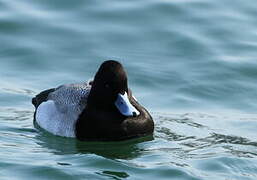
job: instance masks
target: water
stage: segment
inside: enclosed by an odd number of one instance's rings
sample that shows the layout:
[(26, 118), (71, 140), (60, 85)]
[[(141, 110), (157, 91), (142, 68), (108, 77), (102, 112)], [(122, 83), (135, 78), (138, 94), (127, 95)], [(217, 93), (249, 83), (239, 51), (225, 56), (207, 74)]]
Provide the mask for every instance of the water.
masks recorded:
[[(118, 179), (172, 179), (199, 180), (203, 179), (214, 180), (257, 180), (257, 117), (256, 113), (257, 105), (257, 3), (253, 0), (215, 0), (171, 0), (103, 1), (91, 0), (87, 1), (49, 0), (40, 1), (0, 0), (0, 148), (0, 173), (1, 179)], [(120, 60), (128, 70), (130, 87), (139, 101), (152, 113), (156, 126), (154, 136), (117, 143), (81, 142), (72, 139), (53, 136), (37, 129), (33, 125), (33, 107), (30, 102), (32, 97), (42, 90), (66, 83), (81, 82), (91, 78), (102, 61), (108, 59)]]

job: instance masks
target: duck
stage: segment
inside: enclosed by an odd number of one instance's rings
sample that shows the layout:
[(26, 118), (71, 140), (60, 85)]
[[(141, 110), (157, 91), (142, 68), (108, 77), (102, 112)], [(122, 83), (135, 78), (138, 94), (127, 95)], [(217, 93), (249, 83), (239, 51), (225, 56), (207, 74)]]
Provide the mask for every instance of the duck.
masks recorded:
[(54, 135), (59, 136), (75, 138), (81, 141), (118, 141), (152, 135), (154, 130), (154, 122), (152, 117), (145, 107), (141, 105), (132, 93), (132, 90), (128, 88), (128, 76), (122, 64), (115, 60), (107, 60), (102, 63), (96, 73), (92, 81), (72, 84), (66, 84), (53, 88), (45, 90), (41, 92), (31, 99), (35, 108), (34, 117), (34, 123), (41, 128)]

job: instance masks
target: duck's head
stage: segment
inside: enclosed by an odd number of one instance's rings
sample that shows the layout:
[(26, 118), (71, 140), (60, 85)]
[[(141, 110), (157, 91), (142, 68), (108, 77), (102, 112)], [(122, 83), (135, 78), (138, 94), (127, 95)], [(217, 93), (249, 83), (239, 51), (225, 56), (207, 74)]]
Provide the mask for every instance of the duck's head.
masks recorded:
[(128, 93), (129, 95), (128, 86), (128, 80), (126, 72), (123, 67), (121, 63), (113, 60), (109, 60), (104, 62), (103, 62), (96, 74), (93, 81), (91, 90), (88, 99), (88, 105), (94, 106), (98, 108), (106, 108), (104, 109), (113, 108), (117, 108), (119, 112), (125, 116), (137, 116), (141, 113), (133, 106), (129, 100)]

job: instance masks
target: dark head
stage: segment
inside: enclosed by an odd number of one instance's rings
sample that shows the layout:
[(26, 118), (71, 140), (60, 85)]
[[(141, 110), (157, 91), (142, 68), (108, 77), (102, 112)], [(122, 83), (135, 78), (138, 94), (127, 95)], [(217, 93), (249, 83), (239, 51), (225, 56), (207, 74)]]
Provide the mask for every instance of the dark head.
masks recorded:
[(130, 116), (134, 116), (139, 114), (139, 113), (131, 104), (128, 99), (128, 82), (127, 75), (121, 63), (118, 62), (113, 60), (110, 60), (103, 62), (96, 74), (93, 81), (91, 90), (88, 99), (88, 106), (92, 105), (93, 106), (100, 108), (118, 108), (118, 109), (123, 115)]

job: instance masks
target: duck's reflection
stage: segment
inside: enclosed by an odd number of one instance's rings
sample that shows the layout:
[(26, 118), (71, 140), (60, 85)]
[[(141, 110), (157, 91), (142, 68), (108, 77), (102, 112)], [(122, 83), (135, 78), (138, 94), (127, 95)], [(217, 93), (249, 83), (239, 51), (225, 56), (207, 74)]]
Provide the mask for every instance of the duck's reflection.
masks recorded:
[(46, 132), (39, 132), (37, 136), (35, 137), (38, 144), (44, 148), (46, 148), (56, 154), (86, 154), (91, 153), (108, 158), (114, 159), (118, 158), (119, 159), (129, 159), (134, 158), (140, 155), (144, 150), (144, 149), (140, 144), (144, 142), (153, 140), (153, 136), (149, 136), (130, 140), (119, 142), (84, 142), (71, 138), (65, 138), (57, 136), (52, 135)]

